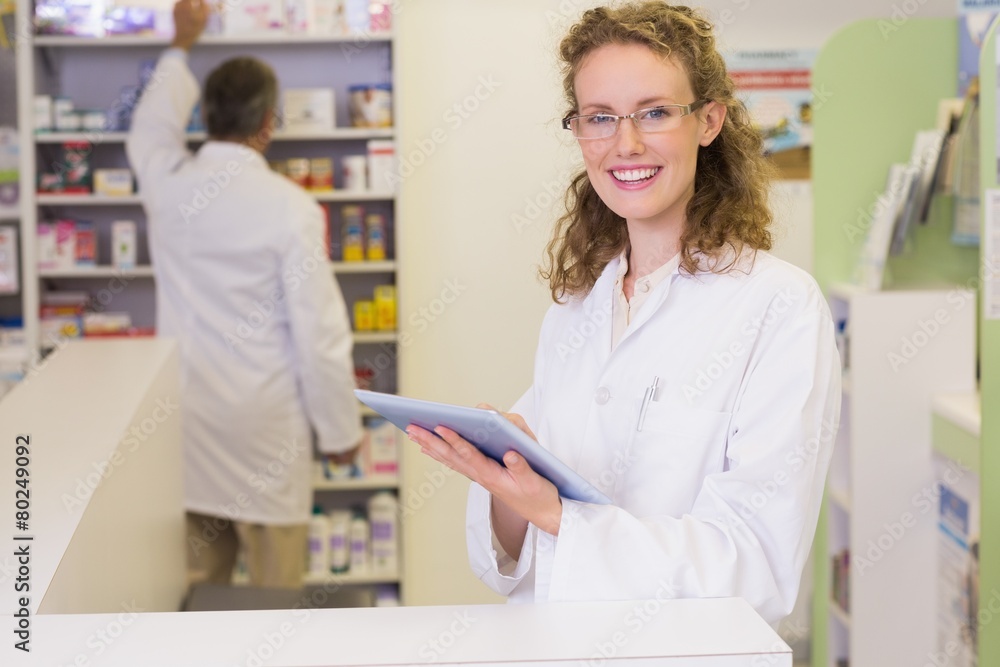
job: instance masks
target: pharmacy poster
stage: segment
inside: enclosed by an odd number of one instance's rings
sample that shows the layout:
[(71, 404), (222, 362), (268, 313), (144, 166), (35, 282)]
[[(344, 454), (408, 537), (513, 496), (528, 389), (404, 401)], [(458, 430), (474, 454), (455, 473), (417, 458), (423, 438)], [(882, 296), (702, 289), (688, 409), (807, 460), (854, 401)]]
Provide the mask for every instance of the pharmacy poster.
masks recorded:
[(976, 474), (942, 458), (939, 462), (938, 566), (938, 626), (937, 652), (949, 667), (977, 667), (979, 576), (979, 541), (978, 482)]
[(982, 43), (994, 19), (1000, 11), (1000, 0), (958, 0), (959, 60), (958, 97), (965, 97), (969, 84), (979, 76), (979, 61)]
[(816, 55), (816, 50), (775, 50), (771, 51), (735, 51), (727, 56), (727, 65), (737, 89), (737, 95), (746, 104), (752, 120), (764, 135), (765, 151), (775, 163), (783, 179), (808, 179), (810, 174), (809, 159), (813, 133), (812, 125), (813, 95), (811, 84), (811, 71)]

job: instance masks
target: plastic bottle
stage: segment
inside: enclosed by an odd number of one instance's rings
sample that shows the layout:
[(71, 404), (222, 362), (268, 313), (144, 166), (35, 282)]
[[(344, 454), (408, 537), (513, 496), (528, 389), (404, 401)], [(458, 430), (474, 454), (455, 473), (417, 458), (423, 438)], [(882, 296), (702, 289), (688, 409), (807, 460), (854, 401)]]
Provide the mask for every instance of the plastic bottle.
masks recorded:
[(308, 571), (312, 574), (325, 574), (329, 571), (330, 563), (329, 523), (320, 506), (316, 505), (310, 518), (308, 528)]
[(397, 499), (391, 492), (383, 491), (372, 496), (368, 503), (368, 513), (371, 529), (371, 569), (377, 572), (394, 573), (398, 572), (398, 540)]
[(358, 509), (351, 520), (349, 529), (350, 543), (350, 571), (355, 572), (362, 572), (367, 571), (369, 563), (370, 537), (370, 530), (368, 521), (362, 512)]
[(329, 515), (329, 524), (330, 570), (336, 573), (342, 573), (348, 571), (350, 563), (349, 538), (349, 528), (351, 517), (350, 511), (345, 510), (334, 510)]

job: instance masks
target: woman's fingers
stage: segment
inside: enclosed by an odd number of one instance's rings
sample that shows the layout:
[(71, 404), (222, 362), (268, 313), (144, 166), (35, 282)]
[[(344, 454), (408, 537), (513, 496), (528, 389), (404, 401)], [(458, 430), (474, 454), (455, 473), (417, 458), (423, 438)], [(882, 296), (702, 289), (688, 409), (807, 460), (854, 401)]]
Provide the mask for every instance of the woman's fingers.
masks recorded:
[(520, 414), (500, 411), (491, 405), (486, 403), (479, 403), (476, 407), (483, 409), (492, 410), (496, 411), (516, 426), (534, 440), (537, 441), (537, 438), (529, 427), (524, 419)]
[(453, 431), (444, 427), (439, 427), (433, 432), (411, 424), (406, 431), (411, 440), (420, 445), (423, 452), (437, 461), (477, 482), (482, 482), (483, 476), (491, 473), (491, 466), (499, 467), (496, 463), (484, 455)]

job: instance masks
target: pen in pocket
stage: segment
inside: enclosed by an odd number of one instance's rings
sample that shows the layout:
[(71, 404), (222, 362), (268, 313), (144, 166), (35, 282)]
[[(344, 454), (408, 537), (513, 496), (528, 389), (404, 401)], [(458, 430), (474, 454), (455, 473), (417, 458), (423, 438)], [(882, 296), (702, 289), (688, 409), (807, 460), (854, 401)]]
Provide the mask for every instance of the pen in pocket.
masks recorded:
[(638, 431), (642, 431), (648, 407), (650, 402), (654, 397), (658, 386), (659, 380), (658, 376), (654, 376), (652, 384), (645, 389), (644, 395), (641, 403), (636, 430)]

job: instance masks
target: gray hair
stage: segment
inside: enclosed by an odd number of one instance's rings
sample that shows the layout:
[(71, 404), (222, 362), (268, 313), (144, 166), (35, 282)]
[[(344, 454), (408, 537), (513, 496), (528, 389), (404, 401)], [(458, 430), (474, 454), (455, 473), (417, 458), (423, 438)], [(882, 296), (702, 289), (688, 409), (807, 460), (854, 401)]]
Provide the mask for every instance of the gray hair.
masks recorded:
[(278, 89), (276, 76), (270, 66), (256, 58), (248, 57), (238, 57), (223, 62), (210, 73), (204, 87), (203, 102), (203, 116), (210, 137), (234, 140), (242, 140), (250, 138), (261, 130), (267, 112), (274, 109), (277, 103)]

